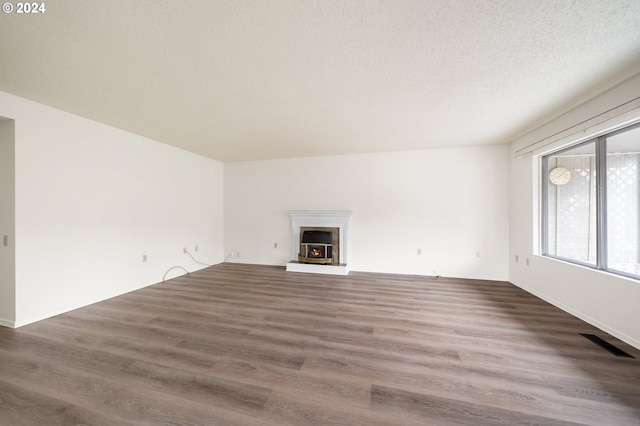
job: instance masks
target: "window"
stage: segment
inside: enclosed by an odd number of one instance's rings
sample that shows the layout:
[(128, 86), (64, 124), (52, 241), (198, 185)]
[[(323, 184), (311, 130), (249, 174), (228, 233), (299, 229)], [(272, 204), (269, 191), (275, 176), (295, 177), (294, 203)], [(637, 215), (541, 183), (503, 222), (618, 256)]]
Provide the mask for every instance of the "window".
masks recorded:
[(640, 279), (640, 125), (635, 125), (570, 147), (542, 157), (542, 254), (548, 256)]

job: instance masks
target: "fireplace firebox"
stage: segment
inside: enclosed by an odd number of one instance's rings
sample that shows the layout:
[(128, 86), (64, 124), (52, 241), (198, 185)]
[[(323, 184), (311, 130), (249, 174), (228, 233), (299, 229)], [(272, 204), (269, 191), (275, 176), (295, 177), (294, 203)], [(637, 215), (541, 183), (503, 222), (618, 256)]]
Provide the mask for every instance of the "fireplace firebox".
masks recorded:
[(300, 244), (300, 251), (298, 257), (298, 261), (303, 263), (324, 264), (332, 264), (336, 263), (334, 259), (334, 233), (330, 230), (303, 230), (302, 232)]

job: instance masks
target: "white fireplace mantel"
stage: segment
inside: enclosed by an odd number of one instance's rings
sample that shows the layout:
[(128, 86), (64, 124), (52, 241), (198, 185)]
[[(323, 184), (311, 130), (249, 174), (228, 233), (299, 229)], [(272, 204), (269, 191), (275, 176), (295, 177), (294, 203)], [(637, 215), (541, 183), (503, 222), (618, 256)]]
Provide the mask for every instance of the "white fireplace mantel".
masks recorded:
[[(292, 261), (287, 263), (287, 271), (331, 274), (336, 275), (347, 275), (349, 271), (347, 260), (348, 224), (352, 211), (289, 211), (292, 223)], [(297, 262), (300, 243), (300, 227), (330, 227), (339, 229), (339, 265), (334, 265), (306, 264)]]

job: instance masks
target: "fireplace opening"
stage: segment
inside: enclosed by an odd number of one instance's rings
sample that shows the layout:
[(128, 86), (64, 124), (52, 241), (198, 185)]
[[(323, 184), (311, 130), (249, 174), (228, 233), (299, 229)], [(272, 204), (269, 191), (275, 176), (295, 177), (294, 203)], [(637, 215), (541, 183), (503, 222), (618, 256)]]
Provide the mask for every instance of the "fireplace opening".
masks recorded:
[(327, 253), (331, 250), (331, 247), (319, 246), (307, 246), (308, 250), (307, 255), (307, 257), (316, 258), (328, 258), (332, 257)]
[(333, 234), (331, 231), (309, 230), (302, 231), (300, 249), (298, 261), (305, 263), (328, 264), (334, 263), (333, 256)]

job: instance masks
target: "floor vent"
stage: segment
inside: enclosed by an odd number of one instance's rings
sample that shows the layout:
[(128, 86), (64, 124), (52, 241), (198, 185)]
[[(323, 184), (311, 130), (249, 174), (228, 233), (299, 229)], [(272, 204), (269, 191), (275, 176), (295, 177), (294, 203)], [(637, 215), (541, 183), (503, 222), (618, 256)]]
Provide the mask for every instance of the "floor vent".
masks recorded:
[(636, 358), (629, 354), (613, 345), (609, 343), (597, 336), (592, 334), (587, 334), (579, 333), (584, 337), (616, 356), (620, 357), (631, 358)]

